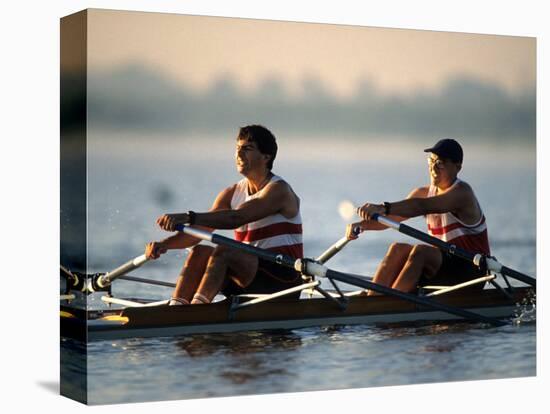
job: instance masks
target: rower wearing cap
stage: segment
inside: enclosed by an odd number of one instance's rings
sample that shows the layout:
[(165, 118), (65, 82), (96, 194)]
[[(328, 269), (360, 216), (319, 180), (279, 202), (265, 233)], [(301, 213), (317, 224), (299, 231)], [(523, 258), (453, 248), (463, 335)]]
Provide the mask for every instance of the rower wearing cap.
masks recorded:
[[(425, 216), (429, 234), (444, 241), (471, 252), (489, 255), (490, 251), (486, 221), (483, 212), (471, 186), (457, 177), (462, 167), (463, 159), (463, 149), (455, 139), (441, 139), (433, 147), (423, 150), (429, 153), (428, 162), (430, 178), (430, 185), (414, 189), (404, 200), (389, 203), (377, 204), (368, 202), (356, 210), (363, 221), (348, 225), (346, 236), (350, 239), (356, 239), (353, 229), (358, 226), (363, 230), (383, 230), (387, 227), (371, 219), (372, 215), (379, 214), (388, 216), (396, 221), (403, 221), (410, 217)], [(415, 291), (419, 285), (431, 284), (444, 285), (453, 285), (485, 275), (480, 269), (471, 263), (444, 252), (436, 247), (423, 244), (414, 245), (403, 243), (392, 243), (375, 273), (373, 282), (405, 292)], [(484, 285), (474, 285), (481, 289)], [(370, 290), (369, 295), (377, 294)]]
[[(235, 158), (238, 172), (244, 176), (242, 180), (221, 191), (216, 198), (209, 212), (192, 212), (163, 215), (157, 219), (157, 224), (166, 231), (174, 231), (178, 225), (185, 224), (211, 231), (215, 229), (234, 229), (235, 239), (253, 246), (297, 258), (303, 258), (302, 223), (300, 212), (300, 200), (287, 182), (271, 172), (277, 151), (276, 139), (268, 129), (260, 125), (250, 125), (240, 129), (237, 139)], [(183, 267), (170, 303), (172, 305), (209, 303), (220, 290), (225, 296), (247, 293), (271, 293), (301, 284), (301, 277), (299, 273), (238, 250), (220, 245), (214, 247), (196, 244), (201, 240), (180, 232), (161, 241), (148, 243), (144, 255), (154, 260), (169, 249), (181, 249), (194, 246)]]

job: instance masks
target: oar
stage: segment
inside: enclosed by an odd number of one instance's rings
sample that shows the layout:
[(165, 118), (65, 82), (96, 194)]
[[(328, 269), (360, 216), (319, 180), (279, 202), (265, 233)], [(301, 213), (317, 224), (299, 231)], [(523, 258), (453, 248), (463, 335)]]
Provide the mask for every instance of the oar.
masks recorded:
[(127, 262), (115, 269), (103, 275), (99, 275), (96, 279), (92, 281), (91, 291), (104, 289), (110, 285), (115, 279), (119, 278), (125, 280), (162, 286), (169, 287), (175, 287), (176, 285), (170, 282), (158, 281), (150, 279), (139, 278), (130, 276), (124, 276), (128, 273), (140, 267), (151, 259), (148, 259), (144, 253)]
[(335, 271), (330, 269), (323, 265), (312, 260), (304, 259), (295, 259), (286, 255), (272, 252), (246, 244), (237, 241), (220, 235), (184, 225), (177, 225), (176, 230), (190, 235), (194, 237), (220, 245), (231, 247), (264, 259), (270, 262), (294, 269), (302, 273), (319, 277), (325, 277), (392, 296), (400, 298), (407, 301), (434, 309), (443, 311), (450, 314), (471, 320), (485, 322), (497, 326), (503, 326), (505, 323), (499, 320), (478, 314), (462, 309), (446, 305), (424, 297), (420, 297), (406, 293), (371, 282), (357, 276)]
[[(316, 262), (323, 264), (325, 263), (335, 255), (341, 251), (351, 240), (346, 237), (343, 237), (336, 242), (331, 246), (324, 252), (315, 259)], [(353, 229), (353, 233), (357, 236), (361, 233), (361, 228), (358, 226)]]
[(535, 287), (536, 285), (536, 279), (532, 277), (512, 269), (503, 265), (493, 258), (477, 253), (472, 253), (416, 229), (405, 224), (397, 222), (387, 217), (378, 214), (374, 214), (371, 218), (386, 226), (394, 229), (409, 236), (435, 246), (448, 253), (454, 255), (481, 267), (485, 264), (487, 269), (518, 280)]
[(142, 254), (111, 271), (103, 275), (101, 275), (96, 279), (93, 282), (91, 287), (93, 292), (95, 290), (94, 283), (100, 288), (105, 288), (111, 284), (115, 279), (124, 275), (140, 267), (149, 260), (144, 253)]

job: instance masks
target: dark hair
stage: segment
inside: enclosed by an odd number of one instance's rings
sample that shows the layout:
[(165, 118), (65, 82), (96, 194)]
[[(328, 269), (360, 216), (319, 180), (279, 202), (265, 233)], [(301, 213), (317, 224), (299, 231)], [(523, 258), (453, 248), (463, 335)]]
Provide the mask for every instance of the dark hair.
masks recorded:
[(248, 125), (240, 128), (237, 140), (247, 140), (251, 142), (255, 142), (260, 152), (271, 157), (267, 165), (267, 166), (270, 171), (273, 167), (273, 163), (276, 157), (277, 151), (278, 149), (275, 136), (266, 128), (260, 125)]

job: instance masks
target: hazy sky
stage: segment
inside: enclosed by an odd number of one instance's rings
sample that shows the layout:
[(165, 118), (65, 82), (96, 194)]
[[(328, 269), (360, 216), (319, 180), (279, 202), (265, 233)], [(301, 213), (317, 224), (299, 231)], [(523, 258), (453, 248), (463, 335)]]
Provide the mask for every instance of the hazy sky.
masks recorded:
[(323, 82), (329, 91), (338, 96), (348, 97), (361, 79), (369, 79), (384, 93), (407, 93), (422, 88), (435, 89), (450, 78), (459, 75), (471, 75), (481, 80), (497, 82), (512, 93), (534, 85), (536, 76), (536, 43), (534, 38), (374, 28), (367, 27), (221, 18), (149, 13), (91, 10), (88, 30), (89, 38), (89, 64), (91, 69), (103, 69), (132, 62), (145, 63), (194, 88), (203, 89), (222, 76), (229, 75), (244, 89), (253, 89), (263, 80), (274, 77), (283, 79), (291, 94), (301, 94), (305, 77), (313, 77)]

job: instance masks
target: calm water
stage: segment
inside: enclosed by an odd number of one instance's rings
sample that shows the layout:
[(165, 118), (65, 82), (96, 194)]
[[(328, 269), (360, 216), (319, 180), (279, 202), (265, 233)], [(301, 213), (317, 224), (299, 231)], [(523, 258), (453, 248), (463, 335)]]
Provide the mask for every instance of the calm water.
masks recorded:
[[(285, 392), (532, 376), (536, 374), (536, 325), (532, 322), (494, 328), (472, 324), (459, 324), (416, 327), (385, 327), (363, 326), (309, 328), (279, 332), (257, 332), (95, 342), (88, 345), (88, 380), (89, 402), (94, 404)], [(156, 217), (165, 212), (207, 209), (218, 191), (239, 179), (233, 165), (233, 139), (223, 144), (191, 137), (175, 141), (149, 140), (118, 143), (112, 135), (89, 147), (89, 272), (106, 271), (143, 252), (145, 242), (166, 237), (154, 224)], [(280, 150), (274, 171), (287, 179), (301, 198), (306, 256), (316, 256), (343, 235), (345, 224), (336, 211), (342, 199), (354, 202), (396, 200), (404, 197), (413, 188), (427, 183), (427, 163), (421, 150), (432, 142), (407, 144), (385, 143), (373, 145), (348, 140), (318, 143), (305, 139), (279, 139)], [(534, 152), (494, 147), (489, 158), (486, 146), (465, 144), (466, 160), (461, 177), (472, 185), (486, 214), (493, 253), (507, 265), (535, 276), (535, 177)], [(365, 234), (327, 264), (335, 269), (367, 275), (372, 275), (389, 242), (409, 239), (389, 230)], [(137, 276), (173, 281), (187, 252), (172, 252), (132, 273)], [(114, 295), (165, 298), (171, 293), (165, 288), (120, 281), (114, 287)], [(65, 340), (61, 345), (68, 355), (76, 349), (73, 341)], [(425, 229), (422, 219), (410, 220), (411, 225)], [(92, 298), (88, 306), (100, 306), (99, 298)]]

